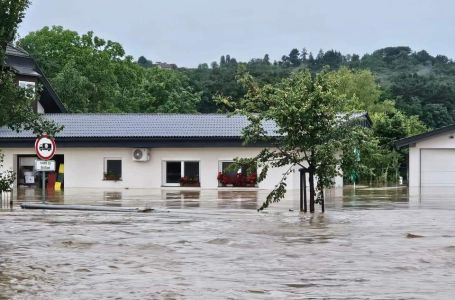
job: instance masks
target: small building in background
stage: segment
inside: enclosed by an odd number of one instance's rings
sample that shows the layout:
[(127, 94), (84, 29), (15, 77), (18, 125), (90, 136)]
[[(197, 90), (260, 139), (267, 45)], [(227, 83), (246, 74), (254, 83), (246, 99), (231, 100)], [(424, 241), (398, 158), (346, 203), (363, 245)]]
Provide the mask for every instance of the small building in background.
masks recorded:
[(396, 142), (397, 148), (409, 147), (408, 172), (408, 181), (409, 187), (455, 187), (455, 124), (444, 127), (428, 132), (414, 136), (402, 139)]

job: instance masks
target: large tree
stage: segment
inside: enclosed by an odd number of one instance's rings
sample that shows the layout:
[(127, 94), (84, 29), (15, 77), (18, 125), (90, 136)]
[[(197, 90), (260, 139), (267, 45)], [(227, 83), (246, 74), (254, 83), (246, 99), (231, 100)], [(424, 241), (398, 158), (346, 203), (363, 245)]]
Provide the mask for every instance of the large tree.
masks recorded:
[(0, 0), (0, 54), (1, 62), (3, 62), (4, 52), (8, 43), (13, 41), (15, 37), (18, 25), (22, 20), (24, 16), (26, 8), (29, 6), (30, 2), (29, 0)]
[[(373, 122), (372, 129), (364, 129), (356, 128), (353, 132), (351, 141), (344, 150), (343, 170), (347, 181), (358, 181), (369, 182), (378, 181), (382, 183), (390, 181), (396, 182), (398, 178), (400, 165), (406, 162), (406, 153), (396, 152), (392, 143), (398, 139), (427, 131), (426, 126), (419, 120), (418, 116), (407, 116), (398, 110), (393, 101), (383, 99), (383, 94), (375, 76), (369, 70), (351, 70), (344, 67), (336, 71), (331, 72), (330, 76), (339, 81), (340, 92), (353, 100), (348, 103), (349, 107), (344, 108), (345, 111), (355, 110), (368, 112)], [(356, 157), (352, 149), (356, 149), (360, 157)]]
[[(341, 161), (340, 151), (343, 145), (349, 138), (348, 119), (338, 113), (346, 106), (350, 99), (339, 93), (339, 81), (333, 78), (329, 72), (325, 70), (314, 76), (307, 70), (302, 70), (294, 73), (289, 77), (274, 85), (259, 86), (247, 72), (240, 75), (240, 80), (247, 90), (245, 97), (239, 102), (232, 102), (228, 97), (217, 100), (224, 105), (232, 105), (236, 113), (245, 115), (251, 123), (245, 128), (243, 136), (245, 143), (268, 143), (272, 146), (263, 150), (255, 157), (246, 159), (242, 158), (237, 159), (237, 163), (241, 165), (257, 166), (261, 171), (258, 177), (259, 182), (265, 178), (269, 169), (276, 167), (285, 167), (286, 171), (271, 193), (267, 197), (260, 209), (268, 207), (270, 203), (279, 201), (284, 197), (286, 190), (286, 179), (297, 168), (305, 168), (310, 174), (310, 211), (314, 212), (314, 200), (323, 201), (323, 189), (332, 185), (333, 178), (338, 174)], [(263, 126), (269, 121), (273, 121), (277, 127), (276, 132), (271, 134)], [(319, 179), (314, 187), (313, 175)]]
[[(201, 96), (193, 90), (187, 77), (177, 70), (165, 70), (154, 67), (133, 62), (132, 57), (126, 56), (123, 48), (119, 43), (103, 39), (90, 32), (81, 35), (74, 31), (67, 30), (59, 26), (45, 27), (38, 31), (30, 33), (19, 41), (20, 45), (32, 55), (40, 64), (67, 108), (71, 112), (196, 112)], [(141, 62), (147, 59), (143, 58)]]
[(29, 99), (24, 92), (18, 89), (14, 81), (14, 74), (7, 69), (4, 65), (6, 48), (8, 44), (13, 41), (15, 36), (18, 25), (21, 21), (24, 15), (24, 11), (29, 6), (29, 1), (25, 0), (0, 0), (0, 126), (8, 125), (13, 126), (19, 126), (26, 119), (23, 115), (23, 113), (28, 111), (24, 109), (32, 107)]

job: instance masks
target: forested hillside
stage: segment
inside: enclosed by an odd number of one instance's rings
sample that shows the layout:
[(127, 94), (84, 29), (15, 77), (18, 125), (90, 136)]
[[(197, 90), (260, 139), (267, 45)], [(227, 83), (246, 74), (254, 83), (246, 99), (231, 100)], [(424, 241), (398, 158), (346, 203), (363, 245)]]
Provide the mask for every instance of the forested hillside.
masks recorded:
[[(219, 62), (204, 63), (195, 68), (179, 68), (169, 64), (172, 68), (161, 68), (164, 64), (153, 64), (152, 59), (142, 56), (136, 61), (126, 54), (121, 44), (103, 39), (90, 32), (80, 35), (76, 32), (55, 26), (30, 33), (18, 41), (18, 45), (31, 52), (53, 84), (69, 111), (80, 112), (197, 112), (206, 113), (219, 111), (220, 107), (215, 104), (214, 99), (217, 95), (228, 96), (235, 100), (242, 98), (245, 92), (237, 81), (236, 76), (240, 65), (262, 84), (278, 82), (296, 70), (307, 68), (316, 73), (326, 66), (334, 70), (344, 67), (353, 70), (369, 70), (374, 74), (380, 93), (375, 101), (381, 102), (388, 100), (395, 102), (396, 108), (408, 116), (415, 115), (432, 129), (453, 123), (455, 119), (455, 63), (447, 57), (442, 55), (433, 56), (425, 51), (414, 52), (408, 47), (388, 47), (360, 56), (356, 54), (343, 54), (335, 50), (321, 51), (315, 55), (304, 50), (292, 49), (288, 55), (283, 55), (279, 61), (271, 61), (266, 53), (263, 58), (254, 58), (247, 62), (240, 62), (228, 55), (221, 56)], [(366, 97), (367, 91), (363, 91), (362, 97)]]
[(252, 59), (246, 63), (240, 63), (228, 55), (222, 56), (219, 62), (215, 62), (210, 65), (202, 64), (196, 69), (181, 69), (190, 78), (195, 89), (202, 91), (202, 101), (199, 107), (200, 112), (208, 112), (215, 111), (216, 107), (211, 99), (218, 93), (236, 98), (242, 97), (243, 92), (240, 86), (236, 81), (235, 76), (239, 64), (245, 65), (248, 72), (258, 79), (261, 83), (274, 83), (289, 75), (290, 73), (302, 68), (308, 68), (315, 72), (320, 71), (325, 65), (334, 70), (344, 67), (356, 70), (371, 70), (375, 76), (381, 91), (380, 100), (391, 100), (395, 102), (398, 109), (408, 115), (416, 115), (432, 129), (453, 123), (455, 119), (455, 63), (447, 57), (442, 55), (432, 56), (425, 51), (414, 52), (408, 47), (389, 47), (361, 56), (354, 54), (345, 55), (333, 50), (321, 51), (315, 56), (304, 49), (300, 51), (295, 49), (278, 61), (271, 62), (267, 54), (261, 59)]

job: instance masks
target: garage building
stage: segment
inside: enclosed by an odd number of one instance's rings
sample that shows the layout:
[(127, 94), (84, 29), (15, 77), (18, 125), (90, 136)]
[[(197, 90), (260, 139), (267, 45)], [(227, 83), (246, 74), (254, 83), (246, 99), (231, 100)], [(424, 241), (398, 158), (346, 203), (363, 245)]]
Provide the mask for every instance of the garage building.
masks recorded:
[(455, 124), (400, 140), (395, 143), (398, 148), (409, 147), (408, 176), (409, 187), (455, 187)]

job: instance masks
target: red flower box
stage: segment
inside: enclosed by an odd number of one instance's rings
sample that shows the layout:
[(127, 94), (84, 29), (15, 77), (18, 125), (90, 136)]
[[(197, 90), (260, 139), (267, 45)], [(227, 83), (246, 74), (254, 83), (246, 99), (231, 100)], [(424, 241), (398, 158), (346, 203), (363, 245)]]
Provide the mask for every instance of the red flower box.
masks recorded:
[(198, 177), (191, 177), (185, 176), (180, 178), (180, 186), (185, 187), (200, 187), (200, 183)]
[(246, 175), (242, 173), (238, 173), (235, 175), (230, 175), (224, 174), (221, 172), (219, 172), (217, 178), (217, 179), (222, 186), (226, 186), (231, 185), (235, 187), (255, 187), (257, 182), (257, 174), (255, 173), (250, 174), (252, 175)]

